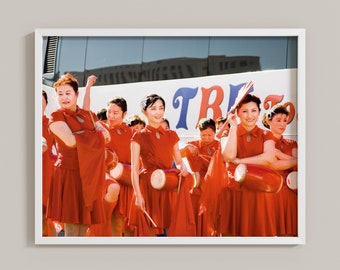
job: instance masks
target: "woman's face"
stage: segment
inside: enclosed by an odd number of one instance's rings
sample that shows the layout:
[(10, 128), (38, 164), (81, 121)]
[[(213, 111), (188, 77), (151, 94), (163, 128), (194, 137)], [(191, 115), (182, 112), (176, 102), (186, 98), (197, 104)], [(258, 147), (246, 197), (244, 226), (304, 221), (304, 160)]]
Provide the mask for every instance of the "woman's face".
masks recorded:
[(56, 88), (56, 92), (58, 97), (58, 102), (61, 107), (61, 108), (65, 109), (76, 110), (77, 103), (77, 99), (78, 95), (70, 85), (66, 84), (59, 86)]
[(223, 122), (219, 122), (217, 126), (217, 130), (220, 130), (224, 124)]
[(144, 125), (140, 123), (137, 124), (131, 127), (133, 131), (141, 131), (144, 127)]
[(112, 103), (110, 103), (107, 109), (107, 117), (108, 121), (110, 124), (110, 126), (116, 126), (121, 124), (126, 113), (123, 112), (121, 108), (121, 107), (116, 104)]
[(270, 130), (275, 134), (282, 135), (285, 131), (287, 126), (288, 120), (288, 116), (284, 114), (277, 114), (273, 116), (271, 120), (268, 121), (269, 127), (270, 125)]
[(165, 108), (161, 100), (157, 100), (154, 104), (149, 106), (144, 113), (148, 119), (148, 121), (149, 125), (154, 126), (159, 126), (163, 120), (164, 115), (165, 111)]
[(201, 131), (200, 132), (200, 136), (202, 143), (208, 145), (214, 141), (216, 133), (215, 133), (213, 129), (209, 128), (206, 129)]
[(254, 102), (247, 102), (249, 103), (242, 104), (242, 106), (237, 110), (237, 114), (240, 119), (240, 122), (243, 127), (248, 130), (254, 128), (257, 123), (260, 112), (258, 107), (256, 103)]
[(162, 121), (161, 124), (161, 125), (165, 130), (169, 130), (170, 128), (166, 121)]

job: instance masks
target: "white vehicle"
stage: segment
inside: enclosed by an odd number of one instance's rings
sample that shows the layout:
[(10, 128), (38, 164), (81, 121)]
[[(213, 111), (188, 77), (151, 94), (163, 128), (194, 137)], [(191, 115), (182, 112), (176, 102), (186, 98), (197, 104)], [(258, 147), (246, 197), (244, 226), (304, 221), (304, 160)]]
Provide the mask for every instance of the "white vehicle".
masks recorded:
[(110, 99), (115, 96), (122, 96), (128, 101), (128, 115), (141, 113), (140, 108), (140, 102), (145, 95), (156, 92), (166, 100), (166, 117), (169, 121), (171, 129), (175, 129), (182, 140), (193, 139), (198, 136), (196, 125), (200, 118), (209, 117), (214, 119), (226, 114), (228, 110), (233, 104), (240, 88), (248, 81), (254, 81), (253, 92), (261, 98), (264, 112), (276, 103), (286, 103), (294, 113), (291, 117), (291, 123), (287, 129), (287, 136), (296, 137), (296, 112), (297, 42), (297, 37), (182, 37), (147, 37), (143, 36), (129, 37), (101, 37), (91, 36), (87, 37), (49, 36), (43, 39), (44, 46), (42, 79), (43, 89), (48, 93), (49, 103), (46, 109), (47, 116), (58, 107), (54, 94), (53, 83), (62, 75), (68, 72), (72, 73), (78, 80), (80, 87), (79, 105), (82, 106), (84, 88), (88, 76), (93, 74), (98, 78), (96, 83), (91, 90), (91, 110), (96, 112), (105, 107)]

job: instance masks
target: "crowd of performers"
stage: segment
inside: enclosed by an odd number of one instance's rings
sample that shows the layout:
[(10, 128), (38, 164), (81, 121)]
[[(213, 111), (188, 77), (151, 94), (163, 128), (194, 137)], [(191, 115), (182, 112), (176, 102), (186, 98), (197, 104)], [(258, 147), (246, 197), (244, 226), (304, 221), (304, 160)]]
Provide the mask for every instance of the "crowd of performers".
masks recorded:
[(128, 116), (127, 101), (122, 97), (115, 97), (108, 101), (106, 110), (96, 113), (90, 111), (90, 90), (96, 79), (95, 75), (88, 77), (82, 109), (78, 104), (78, 81), (70, 74), (64, 74), (54, 85), (60, 107), (48, 117), (43, 114), (48, 103), (46, 92), (42, 93), (43, 117), (43, 181), (42, 186), (43, 236), (119, 236), (123, 237), (154, 236), (203, 236), (212, 237), (235, 236), (297, 236), (297, 189), (286, 183), (291, 174), (297, 171), (297, 142), (283, 137), (288, 122), (289, 111), (280, 104), (275, 105), (263, 117), (264, 130), (258, 126), (261, 100), (257, 96), (248, 93), (226, 117), (200, 119), (197, 126), (200, 139), (189, 141), (180, 147), (180, 139), (165, 118), (166, 103), (162, 97), (152, 93), (141, 100), (141, 112), (145, 117), (145, 122), (137, 116)]

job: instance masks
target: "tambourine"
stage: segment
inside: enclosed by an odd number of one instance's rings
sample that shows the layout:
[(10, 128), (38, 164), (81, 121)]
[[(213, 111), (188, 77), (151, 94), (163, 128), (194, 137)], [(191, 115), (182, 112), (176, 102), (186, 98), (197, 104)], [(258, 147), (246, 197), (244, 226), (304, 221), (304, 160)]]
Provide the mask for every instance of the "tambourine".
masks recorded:
[[(150, 179), (151, 186), (155, 189), (160, 190), (169, 190), (167, 191), (179, 190), (181, 183), (181, 177), (177, 174), (179, 174), (179, 170), (177, 169), (170, 169), (164, 170), (160, 169), (157, 169), (152, 172)], [(185, 181), (190, 181), (186, 183), (190, 186), (190, 189), (194, 187), (196, 182), (194, 178), (193, 174), (189, 173), (186, 177), (185, 175)]]
[(179, 182), (179, 178), (178, 173), (180, 172), (176, 169), (169, 169), (167, 170), (157, 169), (152, 172), (150, 179), (152, 187), (158, 190), (164, 189), (167, 190), (173, 190), (178, 188)]
[(286, 183), (289, 188), (294, 191), (297, 191), (298, 187), (298, 175), (297, 171), (293, 171), (289, 173), (286, 178)]
[(43, 147), (47, 147), (47, 141), (43, 136), (42, 138), (42, 145)]
[(239, 164), (235, 169), (234, 173), (234, 177), (235, 181), (239, 183), (248, 189), (256, 191), (275, 193), (279, 192), (282, 187), (283, 183), (283, 179), (281, 175), (277, 172), (268, 168), (262, 166), (250, 164)]
[(42, 152), (45, 152), (47, 150), (48, 144), (47, 146), (47, 141), (43, 136), (42, 138)]
[(118, 183), (132, 186), (131, 169), (131, 165), (118, 162), (116, 166), (111, 170), (110, 171), (110, 175), (115, 179), (119, 182)]

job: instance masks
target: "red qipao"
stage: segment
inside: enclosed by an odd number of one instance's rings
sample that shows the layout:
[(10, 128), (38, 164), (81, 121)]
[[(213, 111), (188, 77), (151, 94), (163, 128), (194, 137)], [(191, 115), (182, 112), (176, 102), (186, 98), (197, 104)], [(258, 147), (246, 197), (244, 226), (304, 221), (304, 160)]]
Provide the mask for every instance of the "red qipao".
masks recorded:
[(52, 148), (54, 141), (53, 135), (50, 131), (48, 126), (49, 120), (45, 115), (43, 115), (42, 120), (42, 135), (45, 139), (47, 144), (47, 149), (42, 155), (42, 194), (43, 212), (45, 215), (49, 194), (51, 181), (52, 181), (53, 170), (54, 166), (53, 166), (56, 160), (56, 156), (52, 153)]
[[(289, 169), (285, 170), (277, 170), (282, 176), (284, 180), (283, 185), (280, 191), (276, 194), (275, 199), (275, 213), (278, 235), (288, 235), (295, 236), (297, 235), (298, 203), (298, 194), (287, 186), (286, 179), (288, 175), (294, 169)], [(282, 137), (279, 139), (273, 136), (272, 132), (267, 132), (269, 133), (265, 136), (265, 140), (273, 140), (275, 143), (275, 148), (281, 151), (285, 154), (292, 156), (292, 150), (297, 148), (297, 142), (293, 140), (286, 139)]]
[(102, 134), (94, 130), (94, 121), (98, 119), (93, 112), (87, 111), (77, 107), (76, 112), (65, 109), (59, 109), (51, 114), (50, 123), (61, 121), (65, 122), (70, 128), (76, 138), (76, 148), (67, 147), (64, 142), (55, 135), (55, 139), (58, 155), (58, 159), (55, 165), (55, 171), (51, 186), (47, 215), (49, 218), (66, 223), (77, 224), (97, 224), (105, 221), (105, 216), (102, 203), (102, 192), (104, 187), (105, 173), (105, 142)]
[[(217, 213), (217, 228), (218, 232), (224, 235), (239, 236), (275, 236), (277, 235), (274, 211), (274, 203), (276, 194), (272, 193), (255, 191), (248, 189), (231, 178), (229, 186), (223, 190), (219, 199)], [(263, 153), (263, 147), (265, 131), (256, 126), (250, 133), (240, 125), (237, 131), (237, 158), (243, 158), (253, 156)], [(231, 170), (229, 166), (227, 170)]]
[[(42, 119), (42, 136), (46, 141), (47, 146), (47, 150), (42, 153), (42, 213), (45, 218), (46, 214), (50, 189), (50, 185), (51, 185), (54, 167), (55, 162), (57, 157), (52, 150), (54, 142), (53, 134), (50, 132), (48, 124), (49, 124), (49, 118), (43, 114)], [(49, 236), (53, 235), (50, 229), (51, 226), (46, 226), (46, 232), (44, 226), (43, 230), (43, 234)], [(47, 220), (47, 224), (53, 221)]]
[[(128, 126), (124, 123), (117, 126), (111, 127), (104, 125), (110, 133), (111, 139), (107, 146), (109, 148), (115, 152), (118, 158), (118, 162), (129, 165), (131, 165), (131, 152), (130, 147), (131, 139), (133, 134), (133, 130)], [(119, 182), (120, 188), (118, 201), (114, 211), (115, 216), (119, 217), (123, 217), (127, 219), (129, 215), (131, 203), (133, 195), (133, 189), (132, 185), (128, 185), (123, 183), (124, 182)], [(127, 224), (124, 225), (127, 226)]]
[[(165, 170), (173, 168), (173, 147), (179, 140), (177, 133), (172, 130), (164, 130), (161, 126), (157, 129), (148, 125), (143, 130), (134, 134), (131, 140), (140, 144), (140, 153), (143, 165), (140, 175), (139, 183), (142, 194), (145, 200), (146, 210), (157, 225), (156, 233), (163, 233), (164, 229), (168, 229), (167, 236), (195, 236), (195, 223), (189, 190), (191, 190), (186, 177), (182, 178), (179, 190), (157, 190), (152, 187), (150, 181), (150, 176), (155, 169), (163, 169)], [(148, 218), (132, 203), (130, 218), (130, 223), (138, 227), (138, 235), (143, 236), (150, 236), (149, 229), (152, 225)]]
[[(194, 145), (199, 150), (199, 155), (193, 155), (187, 150), (186, 156), (190, 165), (191, 169), (195, 172), (199, 172), (200, 176), (200, 180), (199, 185), (194, 188), (191, 195), (196, 224), (196, 230), (197, 236), (213, 236), (215, 233), (214, 224), (213, 226), (214, 221), (205, 209), (204, 213), (200, 213), (200, 201), (202, 190), (208, 183), (204, 180), (206, 174), (212, 157), (217, 149), (221, 146), (219, 140), (215, 140), (211, 143), (209, 145), (205, 144), (200, 140), (190, 141), (186, 144)], [(209, 188), (204, 196), (209, 198), (206, 198), (206, 202), (212, 200), (216, 200), (216, 197), (210, 198), (210, 194), (208, 195)], [(215, 209), (210, 209), (207, 211), (215, 211)], [(210, 180), (208, 184), (211, 184)]]

